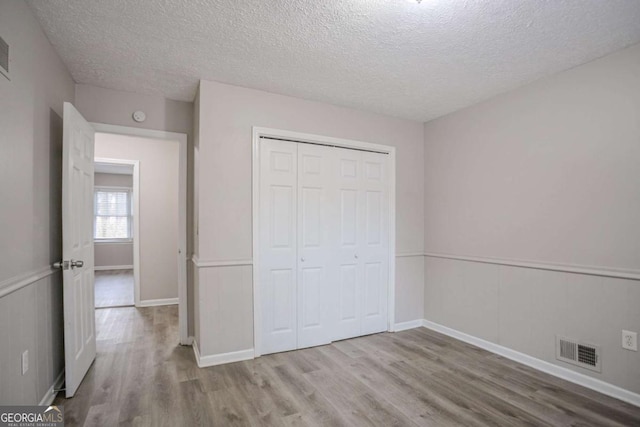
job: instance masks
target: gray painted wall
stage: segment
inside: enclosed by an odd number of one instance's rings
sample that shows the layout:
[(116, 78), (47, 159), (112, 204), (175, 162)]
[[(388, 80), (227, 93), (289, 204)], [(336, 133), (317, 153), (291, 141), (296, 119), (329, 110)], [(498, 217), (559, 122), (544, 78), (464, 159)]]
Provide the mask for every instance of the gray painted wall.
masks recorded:
[[(509, 259), (640, 272), (640, 178), (640, 44), (587, 64), (553, 76), (479, 104), (425, 124), (425, 251), (431, 253)], [(425, 317), (429, 320), (640, 393), (640, 353), (621, 349), (621, 329), (640, 332), (640, 281), (619, 279), (427, 257), (425, 264)], [(601, 375), (555, 361), (554, 350), (556, 333), (603, 346)]]
[[(119, 242), (115, 243), (99, 242), (94, 243), (94, 262), (96, 267), (123, 266), (133, 266), (133, 242)], [(94, 186), (122, 187), (133, 188), (133, 179), (132, 175), (103, 173), (95, 173)]]
[(133, 176), (125, 174), (101, 173), (95, 173), (94, 178), (94, 186), (119, 187), (133, 188)]
[[(252, 196), (251, 192), (252, 126), (268, 127), (397, 146), (396, 201), (396, 253), (422, 253), (424, 220), (423, 207), (423, 123), (393, 118), (336, 106), (244, 88), (205, 81), (201, 81), (197, 108), (199, 113), (196, 131), (198, 142), (196, 149), (196, 220), (197, 245), (194, 250), (201, 261), (251, 260), (252, 256)], [(196, 336), (200, 352), (204, 356), (253, 348), (253, 295), (251, 266), (197, 268), (196, 291), (197, 295)], [(420, 255), (399, 259), (396, 266), (396, 322), (422, 319), (423, 260)]]
[(108, 243), (104, 242), (96, 242), (94, 245), (94, 255), (95, 267), (110, 267), (133, 266), (133, 244), (129, 242)]
[[(26, 3), (7, 0), (0, 0), (0, 36), (10, 45), (11, 55), (10, 64), (11, 82), (0, 75), (0, 192), (4, 201), (0, 204), (0, 235), (3, 243), (0, 247), (0, 287), (14, 283), (17, 278), (46, 268), (61, 257), (61, 187), (62, 113), (63, 101), (74, 101), (74, 85), (70, 75), (43, 33)], [(38, 404), (63, 369), (62, 314), (62, 292), (61, 275), (56, 272), (0, 299), (0, 404)], [(21, 375), (21, 352), (28, 349), (30, 367), (25, 376)]]

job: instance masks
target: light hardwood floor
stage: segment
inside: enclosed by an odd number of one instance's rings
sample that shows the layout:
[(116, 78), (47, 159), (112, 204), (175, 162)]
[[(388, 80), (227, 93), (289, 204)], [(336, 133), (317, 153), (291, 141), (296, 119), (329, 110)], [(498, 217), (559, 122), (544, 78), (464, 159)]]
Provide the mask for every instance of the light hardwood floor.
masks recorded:
[(95, 308), (111, 307), (130, 306), (134, 305), (134, 285), (133, 270), (109, 270), (105, 271), (95, 271)]
[(622, 402), (542, 373), (472, 346), (422, 328), (392, 334), (386, 333), (338, 342), (325, 346), (265, 356), (255, 360), (202, 369), (197, 368), (191, 347), (178, 346), (177, 306), (96, 310), (98, 349), (97, 359), (73, 399), (56, 398), (56, 403), (64, 405), (66, 425), (214, 426), (241, 425), (411, 426), (415, 425), (438, 426), (458, 425), (471, 426), (551, 425), (640, 426), (640, 409)]

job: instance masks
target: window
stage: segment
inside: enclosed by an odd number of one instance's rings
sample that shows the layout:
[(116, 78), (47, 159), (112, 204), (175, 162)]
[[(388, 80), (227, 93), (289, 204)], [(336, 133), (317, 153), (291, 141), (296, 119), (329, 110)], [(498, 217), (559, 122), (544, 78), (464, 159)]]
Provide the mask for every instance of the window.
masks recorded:
[(94, 226), (94, 240), (132, 240), (132, 220), (131, 197), (131, 189), (125, 188), (114, 188), (96, 187), (94, 193), (94, 209), (95, 213)]

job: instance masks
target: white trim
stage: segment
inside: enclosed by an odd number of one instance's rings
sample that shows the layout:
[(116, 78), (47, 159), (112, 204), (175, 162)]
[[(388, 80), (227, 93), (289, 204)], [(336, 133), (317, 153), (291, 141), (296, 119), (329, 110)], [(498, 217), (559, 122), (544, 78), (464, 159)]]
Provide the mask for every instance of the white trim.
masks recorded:
[(199, 268), (216, 267), (239, 266), (249, 266), (253, 264), (253, 260), (249, 259), (231, 260), (224, 261), (204, 260), (199, 260), (196, 256), (192, 257), (192, 261), (195, 266)]
[(596, 266), (589, 266), (565, 264), (559, 264), (544, 262), (483, 257), (467, 256), (439, 253), (427, 253), (423, 254), (427, 257), (441, 258), (502, 265), (553, 271), (572, 273), (596, 276), (619, 278), (634, 280), (640, 280), (640, 270), (631, 270), (611, 268)]
[(133, 238), (131, 238), (125, 239), (127, 238), (119, 239), (95, 239), (94, 237), (94, 245), (113, 244), (132, 244), (133, 242)]
[(601, 393), (640, 407), (640, 395), (603, 381), (571, 370), (536, 358), (488, 341), (467, 334), (427, 320), (423, 320), (423, 326), (427, 328), (478, 347), (528, 366), (551, 375), (596, 391)]
[(100, 271), (119, 270), (135, 270), (133, 265), (115, 265), (113, 266), (94, 266), (94, 271)]
[[(132, 187), (124, 186), (110, 186), (98, 185), (94, 185), (94, 189), (98, 189), (104, 191), (132, 191)], [(106, 162), (101, 161), (97, 161), (96, 162), (94, 158), (94, 163), (106, 163), (113, 164), (117, 162), (121, 164), (131, 164), (129, 159), (127, 163), (123, 163), (123, 159), (110, 159)]]
[(179, 298), (164, 298), (166, 299), (161, 299), (141, 300), (138, 305), (137, 303), (135, 307), (151, 307), (156, 306), (175, 305), (179, 304)]
[(396, 257), (420, 257), (425, 256), (425, 254), (421, 252), (409, 252), (405, 253), (398, 253), (397, 252)]
[(51, 265), (40, 269), (6, 279), (0, 282), (0, 298), (7, 295), (56, 273), (58, 270), (51, 267)]
[(192, 344), (192, 348), (194, 353), (195, 360), (198, 367), (202, 367), (200, 365), (200, 355), (199, 348), (197, 342), (194, 337)]
[(64, 382), (65, 378), (65, 370), (64, 367), (51, 386), (47, 391), (40, 401), (38, 406), (48, 406), (52, 404), (57, 394), (55, 390), (59, 390), (62, 386)]
[(404, 322), (396, 323), (394, 328), (394, 332), (398, 332), (402, 331), (416, 328), (424, 326), (423, 325), (423, 319), (415, 319), (417, 320), (408, 321)]
[[(380, 149), (384, 148), (388, 152), (389, 158), (389, 180), (388, 184), (389, 204), (388, 245), (389, 250), (388, 257), (388, 293), (387, 310), (388, 314), (387, 323), (388, 331), (392, 332), (395, 331), (395, 294), (396, 288), (395, 284), (396, 270), (396, 151), (394, 147), (377, 145)], [(365, 148), (375, 144), (365, 144)]]
[(253, 126), (253, 130), (254, 142), (256, 137), (269, 137), (285, 139), (290, 139), (294, 142), (306, 142), (345, 148), (354, 148), (371, 151), (374, 151), (385, 154), (390, 154), (396, 149), (391, 146), (347, 139), (338, 138), (320, 135), (262, 127)]
[(253, 329), (254, 335), (254, 357), (259, 357), (261, 354), (261, 334), (262, 328), (261, 324), (262, 312), (260, 302), (260, 290), (258, 278), (259, 274), (259, 192), (260, 185), (259, 172), (260, 159), (259, 154), (259, 147), (260, 133), (258, 128), (253, 127), (252, 132), (252, 257), (253, 261), (252, 270), (253, 300), (253, 319), (254, 325)]
[(205, 356), (201, 356), (196, 340), (194, 340), (192, 345), (197, 365), (201, 368), (209, 367), (224, 364), (254, 359), (254, 349), (250, 349), (226, 353)]
[(97, 133), (104, 133), (121, 135), (126, 136), (137, 136), (146, 138), (178, 141), (182, 142), (183, 140), (186, 142), (187, 137), (185, 133), (180, 133), (156, 130), (141, 128), (92, 122), (90, 123)]
[(344, 139), (254, 126), (252, 130), (252, 222), (253, 294), (254, 340), (254, 353), (256, 358), (261, 355), (260, 346), (261, 317), (259, 271), (259, 190), (260, 186), (259, 177), (259, 145), (260, 137), (269, 137), (289, 139), (293, 141), (307, 142), (346, 148), (355, 148), (389, 154), (389, 234), (388, 288), (387, 329), (392, 333), (395, 329), (395, 268), (396, 248), (395, 235), (396, 227), (395, 223), (396, 179), (396, 147), (353, 140)]
[[(178, 288), (179, 310), (179, 342), (184, 345), (189, 341), (188, 330), (187, 267), (187, 163), (187, 134), (113, 125), (97, 123), (91, 123), (97, 133), (105, 133), (129, 136), (137, 136), (156, 139), (175, 141), (179, 142), (179, 189), (178, 193), (179, 203), (179, 212), (178, 255)], [(137, 180), (139, 186), (139, 172), (134, 167), (134, 188)], [(134, 215), (134, 235), (140, 228), (135, 219), (140, 215)], [(135, 264), (136, 250), (135, 246), (140, 239), (134, 236), (134, 266)], [(134, 275), (139, 273), (140, 268), (134, 268)], [(139, 200), (135, 213), (139, 212)]]

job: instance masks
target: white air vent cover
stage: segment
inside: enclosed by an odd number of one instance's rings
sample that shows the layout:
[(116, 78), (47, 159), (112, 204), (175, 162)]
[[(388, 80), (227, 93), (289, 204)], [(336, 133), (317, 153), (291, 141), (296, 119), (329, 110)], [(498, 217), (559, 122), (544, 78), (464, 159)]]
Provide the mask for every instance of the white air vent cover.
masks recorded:
[(563, 337), (556, 336), (556, 359), (597, 372), (601, 372), (601, 350), (599, 346), (594, 345)]
[(9, 78), (9, 46), (0, 36), (0, 74), (4, 75), (5, 77)]

